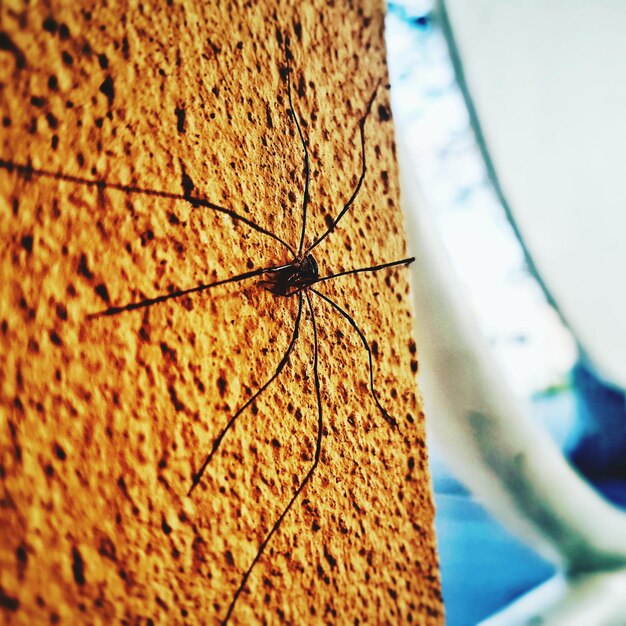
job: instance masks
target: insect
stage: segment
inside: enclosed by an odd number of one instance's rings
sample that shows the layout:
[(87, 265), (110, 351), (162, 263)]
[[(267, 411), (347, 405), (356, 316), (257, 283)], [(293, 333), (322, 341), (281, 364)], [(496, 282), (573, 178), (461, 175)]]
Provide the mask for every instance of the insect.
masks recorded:
[(304, 188), (301, 207), (302, 224), (298, 243), (294, 246), (246, 216), (193, 195), (190, 190), (177, 194), (81, 177), (33, 167), (27, 163), (19, 163), (0, 159), (0, 168), (14, 172), (25, 178), (50, 178), (89, 187), (115, 189), (130, 195), (134, 194), (183, 200), (191, 204), (224, 214), (281, 244), (292, 257), (290, 262), (251, 270), (247, 272), (192, 287), (177, 289), (139, 300), (115, 305), (89, 315), (89, 319), (105, 318), (155, 306), (166, 301), (179, 299), (225, 285), (233, 285), (256, 279), (259, 286), (280, 298), (297, 297), (298, 306), (292, 334), (288, 346), (274, 371), (234, 413), (214, 441), (210, 450), (191, 478), (187, 496), (191, 496), (202, 479), (224, 438), (235, 425), (239, 417), (255, 403), (281, 374), (288, 362), (298, 338), (305, 306), (310, 318), (313, 335), (313, 378), (317, 411), (317, 424), (313, 462), (261, 543), (254, 558), (244, 573), (222, 620), (223, 625), (228, 622), (253, 570), (276, 533), (314, 474), (319, 463), (322, 450), (324, 423), (323, 401), (319, 375), (318, 330), (314, 302), (316, 298), (330, 307), (350, 324), (357, 334), (368, 356), (369, 376), (369, 390), (382, 417), (391, 428), (398, 428), (398, 421), (381, 405), (375, 385), (372, 350), (365, 336), (349, 313), (315, 286), (320, 283), (344, 276), (367, 272), (375, 272), (393, 267), (407, 265), (413, 261), (412, 257), (320, 276), (319, 266), (314, 253), (318, 245), (333, 233), (340, 222), (348, 216), (362, 187), (366, 175), (365, 140), (365, 126), (377, 94), (378, 86), (371, 93), (359, 122), (359, 131), (361, 155), (361, 170), (352, 194), (328, 227), (306, 247), (310, 180), (311, 176), (308, 145), (293, 103), (289, 44), (286, 37), (284, 42), (286, 66), (283, 74), (286, 82), (289, 107), (288, 112), (295, 125), (304, 156)]

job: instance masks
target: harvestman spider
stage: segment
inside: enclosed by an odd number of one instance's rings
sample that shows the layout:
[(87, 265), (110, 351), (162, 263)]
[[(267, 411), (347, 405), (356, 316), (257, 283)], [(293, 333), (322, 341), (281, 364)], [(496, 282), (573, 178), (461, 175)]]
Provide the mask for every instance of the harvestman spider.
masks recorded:
[(222, 625), (227, 623), (253, 569), (263, 554), (265, 549), (298, 497), (310, 480), (320, 460), (323, 431), (323, 416), (318, 365), (318, 335), (311, 293), (322, 299), (347, 320), (357, 333), (368, 355), (370, 391), (380, 413), (392, 428), (398, 428), (398, 422), (382, 406), (374, 385), (372, 352), (365, 336), (349, 313), (328, 297), (313, 287), (315, 284), (343, 276), (365, 272), (374, 272), (387, 268), (410, 264), (414, 257), (367, 267), (348, 270), (320, 277), (317, 262), (312, 252), (331, 233), (353, 205), (365, 178), (366, 168), (364, 128), (378, 89), (378, 84), (367, 102), (365, 111), (359, 121), (361, 153), (361, 172), (353, 193), (326, 231), (305, 249), (310, 176), (309, 151), (292, 101), (288, 38), (285, 43), (287, 89), (290, 115), (294, 120), (304, 153), (304, 166), (305, 184), (302, 206), (302, 226), (297, 251), (288, 243), (273, 233), (231, 210), (214, 204), (204, 198), (193, 196), (189, 193), (178, 194), (68, 175), (61, 172), (53, 172), (6, 160), (0, 160), (0, 168), (15, 172), (28, 180), (32, 175), (71, 182), (87, 186), (117, 190), (130, 194), (139, 194), (187, 201), (192, 205), (206, 208), (225, 214), (280, 243), (293, 257), (292, 261), (284, 265), (257, 269), (213, 282), (109, 308), (89, 315), (89, 319), (114, 315), (151, 306), (169, 300), (208, 290), (221, 285), (236, 283), (257, 277), (263, 277), (258, 284), (278, 296), (289, 297), (298, 295), (298, 310), (292, 336), (286, 351), (272, 375), (234, 414), (215, 440), (211, 450), (194, 476), (187, 495), (191, 497), (224, 437), (247, 408), (254, 403), (280, 374), (287, 363), (299, 334), (303, 305), (305, 298), (312, 322), (314, 352), (313, 369), (318, 418), (314, 462), (261, 544), (254, 559), (246, 571), (232, 599)]

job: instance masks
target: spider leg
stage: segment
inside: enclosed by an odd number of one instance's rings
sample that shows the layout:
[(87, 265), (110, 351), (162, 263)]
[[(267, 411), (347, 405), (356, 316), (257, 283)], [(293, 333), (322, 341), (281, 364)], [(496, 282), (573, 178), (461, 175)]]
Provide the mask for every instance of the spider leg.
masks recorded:
[(130, 303), (123, 305), (110, 307), (102, 311), (87, 315), (87, 319), (92, 319), (104, 316), (110, 316), (125, 312), (147, 307), (172, 299), (178, 298), (195, 293), (199, 293), (218, 286), (227, 284), (240, 282), (273, 271), (273, 267), (268, 268), (261, 268), (210, 283), (202, 284), (195, 287), (182, 290), (177, 290), (172, 292)]
[(305, 255), (308, 254), (332, 232), (333, 232), (337, 225), (353, 204), (360, 190), (365, 177), (366, 171), (365, 138), (364, 132), (365, 124), (370, 112), (380, 84), (380, 81), (376, 86), (367, 104), (365, 112), (359, 121), (360, 140), (361, 148), (361, 164), (362, 162), (361, 172), (358, 181), (352, 194), (348, 201), (327, 230), (310, 246), (306, 250)]
[(288, 99), (291, 113), (295, 122), (302, 145), (304, 153), (304, 163), (305, 185), (302, 208), (302, 226), (298, 249), (298, 256), (300, 256), (303, 250), (307, 219), (307, 208), (309, 200), (310, 170), (308, 149), (299, 121), (298, 116), (293, 105), (291, 87), (291, 83), (290, 52), (288, 46), (288, 40), (285, 36), (285, 53), (287, 68), (287, 83)]
[(368, 267), (348, 270), (322, 277), (316, 280), (315, 283), (323, 282), (337, 277), (360, 273), (367, 272), (372, 272), (391, 267), (401, 265), (408, 265), (414, 261), (415, 261), (415, 257), (411, 257), (395, 261)]
[(301, 318), (303, 302), (302, 293), (299, 294), (298, 311), (297, 316), (292, 337), (288, 347), (285, 353), (272, 376), (239, 408), (215, 440), (210, 452), (207, 456), (201, 467), (194, 475), (192, 479), (192, 484), (187, 494), (189, 497), (200, 482), (205, 471), (224, 437), (234, 424), (238, 418), (269, 386), (280, 374), (287, 363), (296, 341), (299, 335), (299, 329)]
[(307, 302), (311, 315), (314, 339), (314, 378), (316, 398), (318, 410), (318, 420), (316, 446), (314, 456), (314, 462), (278, 519), (274, 524), (262, 543), (259, 548), (258, 552), (248, 569), (245, 573), (232, 599), (226, 615), (222, 622), (222, 626), (226, 625), (231, 616), (237, 601), (244, 588), (251, 573), (254, 567), (260, 559), (264, 551), (272, 537), (278, 530), (283, 520), (290, 510), (296, 500), (310, 480), (320, 460), (323, 431), (323, 419), (318, 364), (318, 341), (317, 330), (313, 308), (309, 294), (305, 291)]
[(384, 419), (394, 428), (398, 429), (398, 423), (396, 419), (389, 414), (379, 401), (374, 383), (373, 368), (373, 361), (371, 349), (364, 334), (358, 327), (355, 321), (348, 313), (332, 300), (320, 292), (313, 288), (311, 290), (334, 308), (348, 321), (358, 334), (368, 354), (369, 366), (370, 389), (375, 402)]
[(30, 165), (19, 164), (8, 160), (0, 159), (0, 169), (4, 169), (10, 172), (14, 171), (27, 181), (33, 176), (53, 179), (96, 188), (120, 191), (127, 194), (133, 194), (185, 201), (196, 207), (203, 207), (227, 215), (235, 221), (240, 221), (252, 229), (269, 237), (280, 243), (290, 252), (295, 255), (293, 248), (278, 236), (247, 218), (230, 209), (217, 205), (204, 198), (187, 194), (178, 194), (160, 190), (145, 188), (102, 180), (85, 178), (58, 172), (35, 168)]

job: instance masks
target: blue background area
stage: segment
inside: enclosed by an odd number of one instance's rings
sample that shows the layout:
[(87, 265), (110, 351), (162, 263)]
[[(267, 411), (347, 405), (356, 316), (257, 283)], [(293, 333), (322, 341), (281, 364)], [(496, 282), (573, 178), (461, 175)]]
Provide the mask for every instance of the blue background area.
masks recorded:
[(472, 626), (499, 610), (520, 595), (547, 579), (553, 573), (553, 568), (538, 557), (505, 530), (488, 515), (481, 506), (468, 495), (436, 493), (436, 526), (442, 575), (443, 593), (448, 626)]
[[(436, 441), (429, 441), (436, 509), (436, 529), (442, 576), (443, 592), (447, 626), (472, 626), (503, 608), (521, 595), (548, 579), (555, 571), (553, 566), (542, 559), (508, 531), (486, 511), (449, 470), (437, 448)], [(547, 426), (553, 437), (561, 444), (566, 438), (575, 408), (575, 398), (571, 392), (565, 391), (539, 397), (531, 404), (535, 418)], [(623, 485), (613, 485), (615, 492), (624, 494)]]

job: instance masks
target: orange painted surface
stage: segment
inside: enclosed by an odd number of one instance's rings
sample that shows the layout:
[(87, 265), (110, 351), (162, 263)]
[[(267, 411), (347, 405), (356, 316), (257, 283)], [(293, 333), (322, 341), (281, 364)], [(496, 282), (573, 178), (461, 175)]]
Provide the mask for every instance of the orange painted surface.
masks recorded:
[[(237, 212), (297, 247), (302, 222), (303, 152), (288, 106), (280, 33), (291, 36), (293, 99), (311, 154), (311, 195), (306, 240), (310, 245), (349, 199), (360, 174), (359, 120), (378, 80), (383, 79), (366, 126), (367, 177), (349, 214), (315, 252), (321, 275), (406, 257), (379, 2), (360, 2), (355, 9), (282, 3), (139, 6), (110, 1), (107, 8), (60, 7), (51, 9), (2, 7), (0, 167), (0, 471), (0, 613), (4, 624), (82, 623), (193, 624), (219, 623), (260, 545), (313, 462), (317, 430), (312, 324), (306, 306), (294, 352), (280, 376), (228, 432), (194, 494), (187, 496), (191, 480), (229, 419), (272, 374), (291, 340), (298, 299), (278, 297), (249, 280), (111, 316), (88, 317), (105, 309), (292, 260), (284, 245), (201, 203), (206, 200)], [(371, 344), (379, 399), (401, 425), (395, 431), (383, 420), (368, 389), (367, 355), (354, 329), (320, 297), (312, 297), (319, 338), (319, 371), (324, 425), (320, 465), (259, 560), (233, 610), (231, 623), (404, 623), (443, 624), (423, 417), (415, 381), (416, 359), (405, 267), (322, 282), (318, 289), (349, 311)]]

